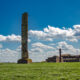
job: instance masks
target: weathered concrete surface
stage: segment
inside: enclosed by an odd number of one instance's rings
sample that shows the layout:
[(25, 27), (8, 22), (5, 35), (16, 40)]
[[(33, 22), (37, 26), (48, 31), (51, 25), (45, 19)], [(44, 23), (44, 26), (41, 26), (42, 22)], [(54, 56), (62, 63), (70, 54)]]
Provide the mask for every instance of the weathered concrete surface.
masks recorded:
[[(21, 34), (22, 38), (21, 42), (22, 48), (21, 47), (22, 51), (21, 49), (22, 53), (22, 57), (19, 61), (18, 59), (18, 63), (28, 63), (33, 61), (30, 59), (28, 59), (28, 13), (24, 13), (22, 16), (22, 26), (21, 24), (22, 28), (21, 31), (22, 29)], [(29, 62), (29, 60), (30, 60), (30, 61)]]
[(28, 13), (24, 13), (22, 16), (22, 35), (21, 33), (22, 37), (22, 41), (21, 43), (22, 45), (22, 59), (24, 59), (28, 58)]

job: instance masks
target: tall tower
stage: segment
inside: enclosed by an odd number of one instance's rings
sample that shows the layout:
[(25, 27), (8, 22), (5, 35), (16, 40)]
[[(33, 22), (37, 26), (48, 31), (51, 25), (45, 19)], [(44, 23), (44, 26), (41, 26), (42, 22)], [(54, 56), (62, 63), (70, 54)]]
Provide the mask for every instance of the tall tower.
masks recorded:
[(21, 28), (22, 32), (21, 34), (22, 38), (22, 42), (21, 40), (22, 48), (22, 59), (27, 59), (28, 57), (28, 13), (24, 13), (22, 16), (22, 30)]
[(59, 50), (59, 62), (61, 62), (61, 47)]
[(18, 63), (28, 63), (32, 62), (32, 60), (28, 58), (28, 13), (23, 13), (22, 18), (22, 23), (21, 27), (22, 25), (21, 30), (21, 46), (22, 44), (21, 53), (22, 54), (21, 57), (22, 55), (21, 59), (18, 60)]

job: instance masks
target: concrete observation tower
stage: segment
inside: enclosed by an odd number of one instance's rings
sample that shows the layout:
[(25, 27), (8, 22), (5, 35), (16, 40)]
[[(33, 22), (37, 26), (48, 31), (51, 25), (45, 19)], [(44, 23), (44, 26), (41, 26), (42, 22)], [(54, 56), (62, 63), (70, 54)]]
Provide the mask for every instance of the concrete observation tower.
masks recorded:
[(29, 63), (33, 61), (30, 59), (29, 60), (28, 49), (28, 13), (23, 13), (22, 18), (22, 23), (21, 27), (22, 25), (21, 32), (21, 41), (22, 49), (21, 47), (22, 54), (21, 52), (22, 56), (21, 59), (18, 60), (18, 63)]

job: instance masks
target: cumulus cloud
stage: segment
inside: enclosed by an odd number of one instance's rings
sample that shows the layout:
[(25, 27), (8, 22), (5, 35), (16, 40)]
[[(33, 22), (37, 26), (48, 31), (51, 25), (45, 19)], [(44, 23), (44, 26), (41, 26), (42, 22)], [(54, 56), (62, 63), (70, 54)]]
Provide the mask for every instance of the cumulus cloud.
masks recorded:
[[(48, 27), (44, 28), (43, 31), (34, 30), (30, 30), (29, 33), (29, 37), (32, 38), (40, 40), (48, 41), (52, 41), (56, 39), (60, 39), (67, 40), (73, 42), (77, 42), (80, 37), (80, 25), (74, 25), (72, 30), (72, 28), (65, 29), (65, 28), (60, 29), (62, 28), (58, 28), (51, 26), (48, 25)], [(19, 35), (11, 34), (13, 35), (3, 36), (5, 35), (0, 35), (0, 41), (16, 41), (20, 42), (21, 40), (21, 36)], [(31, 42), (30, 38), (28, 41)]]
[(80, 54), (80, 49), (77, 49), (73, 47), (73, 46), (69, 44), (64, 41), (60, 42), (58, 42), (58, 44), (57, 48), (61, 48), (64, 55), (65, 54), (69, 54), (76, 55), (80, 55), (79, 52)]
[(74, 46), (69, 44), (65, 41), (60, 41), (62, 42), (59, 42), (55, 44), (52, 45), (56, 45), (52, 47), (51, 43), (50, 45), (47, 45), (40, 42), (37, 42), (32, 44), (32, 48), (29, 50), (30, 56), (33, 60), (34, 62), (39, 61), (44, 61), (49, 57), (51, 57), (57, 55), (58, 57), (59, 53), (59, 48), (63, 49), (62, 50), (62, 54), (67, 54), (76, 55), (80, 55), (80, 50), (75, 48)]
[(44, 28), (44, 30), (43, 31), (31, 30), (29, 32), (29, 36), (32, 37), (36, 38), (37, 39), (48, 41), (53, 41), (55, 39), (61, 39), (70, 41), (75, 42), (79, 41), (78, 40), (77, 36), (80, 37), (80, 25), (74, 25), (72, 30), (72, 28), (65, 29), (64, 27), (63, 29), (54, 27), (48, 25), (48, 27)]
[(74, 35), (78, 37), (80, 37), (80, 25), (74, 25), (73, 28), (74, 26), (74, 30), (75, 34)]
[[(11, 34), (13, 35), (3, 36), (5, 35), (0, 35), (0, 42), (5, 41), (9, 41), (13, 42), (18, 41), (16, 42), (21, 42), (21, 36), (19, 35)], [(29, 44), (31, 41), (29, 38), (28, 40)]]
[[(61, 48), (62, 50), (62, 54), (71, 54), (78, 55), (80, 52), (80, 50), (75, 48), (71, 45), (65, 42), (66, 41), (62, 41), (57, 43), (56, 43), (54, 47), (53, 48), (51, 44), (51, 46), (49, 45), (44, 44), (40, 42), (32, 43), (32, 48), (30, 48), (29, 53), (29, 58), (30, 58), (34, 61), (32, 62), (37, 62), (44, 61), (49, 57), (56, 55), (59, 55), (59, 50), (57, 49)], [(17, 60), (21, 58), (21, 47), (20, 45), (17, 49), (13, 50), (8, 48), (6, 49), (0, 49), (0, 62), (17, 62)]]
[(5, 41), (6, 39), (6, 37), (2, 35), (0, 35), (0, 41)]
[(4, 36), (5, 35), (0, 35), (0, 41), (19, 41), (20, 43), (21, 39), (21, 36), (13, 34), (12, 35)]
[(38, 47), (44, 49), (55, 49), (52, 47), (39, 42), (35, 42), (37, 43), (33, 43), (32, 46), (33, 47)]
[(33, 54), (33, 52), (38, 53), (42, 53), (43, 51), (43, 49), (39, 48), (35, 47), (37, 48), (33, 48), (30, 50)]
[[(29, 38), (34, 38), (35, 39), (47, 41), (52, 41), (57, 39), (61, 39), (73, 42), (77, 42), (80, 37), (80, 25), (74, 25), (72, 30), (72, 28), (65, 29), (65, 28), (60, 29), (62, 28), (58, 28), (51, 26), (48, 25), (48, 27), (44, 28), (43, 31), (34, 30), (30, 30), (29, 33)], [(20, 42), (21, 40), (21, 36), (19, 35), (11, 34), (13, 35), (3, 36), (5, 35), (0, 35), (0, 41), (16, 41)], [(31, 42), (31, 40), (30, 39), (27, 41)]]
[(34, 30), (36, 31), (30, 30), (29, 32), (29, 36), (32, 37), (42, 40), (48, 41), (52, 41), (52, 38), (47, 37), (47, 33), (45, 33), (42, 31), (38, 31)]
[(6, 49), (0, 49), (0, 62), (17, 62), (17, 60), (21, 58), (21, 50), (20, 49), (12, 50), (8, 48)]
[(55, 55), (56, 55), (55, 48), (49, 45), (43, 44), (45, 43), (37, 42), (32, 44), (32, 47), (29, 51), (29, 55), (31, 59), (32, 57), (33, 61), (34, 62), (39, 61), (37, 62), (44, 61), (49, 57)]
[[(31, 45), (29, 52), (29, 56), (33, 61), (34, 62), (39, 61), (43, 61), (47, 58), (55, 55), (59, 55), (59, 51), (58, 48), (62, 48), (62, 53), (67, 54), (75, 54), (75, 55), (80, 53), (80, 50), (75, 48), (74, 46), (67, 43), (66, 41), (67, 41), (76, 42), (79, 40), (80, 36), (80, 25), (74, 25), (73, 28), (67, 28), (69, 29), (64, 28), (60, 29), (62, 28), (58, 28), (50, 26), (49, 26), (43, 29), (43, 31), (31, 30), (29, 32), (29, 37), (28, 42), (32, 42), (32, 44), (28, 45), (30, 46)], [(19, 60), (21, 56), (21, 46), (20, 46), (16, 49), (15, 50), (9, 49), (3, 49), (3, 45), (0, 44), (0, 62), (17, 62), (18, 58)], [(12, 42), (16, 41), (21, 42), (21, 36), (19, 35), (11, 34), (13, 35), (3, 36), (5, 35), (0, 35), (0, 42), (4, 41), (8, 41)], [(59, 39), (64, 40), (66, 40), (64, 41), (62, 41), (57, 43), (54, 41), (56, 43), (51, 43), (51, 41), (56, 40), (61, 40)], [(49, 42), (47, 46), (46, 43), (43, 42), (42, 44), (40, 41), (37, 40), (50, 41), (50, 45)], [(35, 40), (38, 41), (34, 43), (33, 42), (31, 38), (37, 39)]]
[(58, 47), (64, 49), (73, 49), (73, 46), (68, 44), (64, 41), (60, 42), (58, 42)]

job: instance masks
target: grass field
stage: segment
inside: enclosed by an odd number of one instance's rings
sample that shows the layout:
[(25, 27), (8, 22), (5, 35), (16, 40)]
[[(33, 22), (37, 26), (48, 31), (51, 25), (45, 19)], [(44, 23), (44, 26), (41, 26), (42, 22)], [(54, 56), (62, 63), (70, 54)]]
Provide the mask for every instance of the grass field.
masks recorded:
[(38, 63), (24, 64), (15, 64), (1, 63), (0, 66), (0, 80), (80, 80), (80, 63)]

